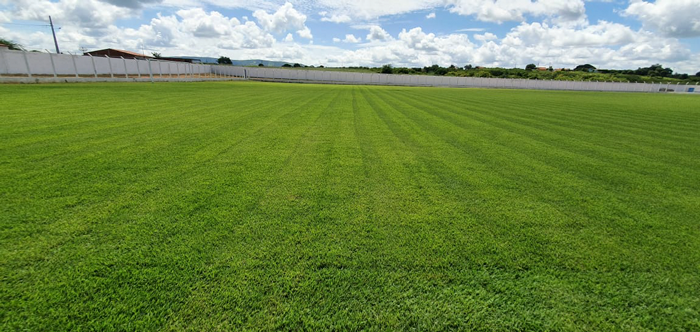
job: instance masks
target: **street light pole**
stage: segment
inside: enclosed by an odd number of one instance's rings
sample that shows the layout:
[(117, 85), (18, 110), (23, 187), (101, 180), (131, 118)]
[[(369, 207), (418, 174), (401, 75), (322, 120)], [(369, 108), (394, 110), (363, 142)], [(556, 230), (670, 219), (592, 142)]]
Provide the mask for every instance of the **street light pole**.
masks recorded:
[(58, 54), (60, 54), (59, 47), (58, 45), (56, 36), (53, 23), (50, 15), (49, 18), (52, 32), (55, 45), (57, 55)]

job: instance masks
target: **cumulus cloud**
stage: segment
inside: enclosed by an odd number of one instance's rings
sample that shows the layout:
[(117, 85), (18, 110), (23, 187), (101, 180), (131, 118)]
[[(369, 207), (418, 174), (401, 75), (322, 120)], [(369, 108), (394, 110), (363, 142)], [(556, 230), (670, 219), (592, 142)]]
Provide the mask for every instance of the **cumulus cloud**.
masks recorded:
[(291, 3), (287, 2), (271, 15), (266, 10), (256, 10), (253, 14), (262, 28), (266, 31), (278, 34), (284, 33), (288, 31), (295, 31), (301, 38), (310, 39), (314, 38), (311, 31), (306, 25), (307, 16), (296, 10)]
[(361, 42), (361, 38), (358, 38), (356, 37), (352, 34), (347, 34), (344, 39), (343, 42), (348, 43), (357, 43)]
[(433, 12), (431, 14), (430, 12), (427, 16), (426, 14), (426, 19), (432, 19), (436, 18), (436, 14), (437, 13)]
[(224, 17), (221, 13), (214, 11), (207, 13), (202, 8), (194, 8), (196, 9), (181, 10), (177, 11), (177, 15), (182, 18), (181, 24), (183, 29), (191, 32), (196, 37), (212, 38), (221, 37), (232, 33), (232, 31), (242, 23), (237, 18), (230, 18)]
[(287, 2), (274, 13), (270, 14), (263, 10), (256, 10), (253, 15), (263, 29), (276, 33), (280, 33), (288, 31), (302, 30), (305, 28), (305, 24), (307, 17), (303, 14), (294, 9), (293, 5), (291, 3)]
[(492, 33), (487, 32), (483, 34), (476, 34), (474, 35), (474, 39), (478, 40), (483, 42), (492, 40), (496, 40), (498, 39), (496, 35)]
[(436, 38), (435, 34), (431, 33), (426, 34), (422, 30), (422, 28), (419, 27), (408, 30), (407, 32), (404, 28), (401, 33), (400, 31), (398, 38), (411, 48), (418, 50), (435, 51), (437, 50), (436, 43)]
[(379, 26), (374, 25), (369, 27), (369, 32), (367, 36), (366, 37), (367, 40), (372, 41), (384, 41), (391, 40), (392, 36), (387, 32)]
[(401, 31), (396, 38), (388, 39), (377, 44), (372, 43), (364, 44), (361, 48), (338, 55), (329, 60), (337, 63), (379, 66), (388, 63), (398, 66), (425, 66), (435, 64), (446, 66), (453, 64), (461, 66), (468, 64), (487, 66), (522, 67), (528, 63), (543, 63), (572, 68), (580, 64), (588, 63), (613, 69), (634, 68), (661, 62), (679, 71), (691, 72), (698, 71), (689, 64), (693, 55), (688, 48), (679, 43), (677, 39), (660, 37), (648, 31), (636, 31), (620, 24), (603, 21), (583, 27), (549, 25), (541, 23), (522, 23), (511, 30), (501, 39), (491, 33), (476, 34), (473, 38), (481, 43), (475, 44), (464, 34), (436, 35), (418, 27)]
[(304, 29), (298, 30), (296, 33), (302, 38), (309, 39), (313, 39), (313, 36), (310, 29), (308, 27), (304, 27)]
[(623, 15), (635, 17), (639, 19), (647, 27), (659, 31), (666, 36), (679, 37), (696, 37), (700, 36), (700, 0), (657, 0), (653, 2), (638, 0), (631, 0), (628, 8), (623, 11)]
[(57, 2), (53, 2), (48, 0), (17, 0), (12, 2), (11, 18), (18, 20), (41, 21), (46, 21), (48, 16), (51, 15), (54, 21), (66, 26), (77, 26), (84, 29), (86, 33), (98, 34), (118, 20), (135, 16), (139, 13), (133, 9), (114, 5), (95, 0), (62, 0)]

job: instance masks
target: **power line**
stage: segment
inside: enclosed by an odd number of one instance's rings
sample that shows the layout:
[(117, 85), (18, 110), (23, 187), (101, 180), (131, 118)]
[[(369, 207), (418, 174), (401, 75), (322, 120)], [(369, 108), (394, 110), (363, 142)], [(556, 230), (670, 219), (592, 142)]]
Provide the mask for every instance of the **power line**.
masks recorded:
[(0, 23), (0, 25), (10, 25), (25, 26), (29, 26), (46, 27), (50, 27), (50, 25), (48, 24), (32, 24), (14, 23)]

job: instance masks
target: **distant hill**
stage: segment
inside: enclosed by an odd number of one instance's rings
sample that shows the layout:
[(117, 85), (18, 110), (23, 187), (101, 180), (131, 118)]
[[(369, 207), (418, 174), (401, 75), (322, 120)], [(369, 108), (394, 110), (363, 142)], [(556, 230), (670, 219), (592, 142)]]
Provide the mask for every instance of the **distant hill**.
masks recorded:
[[(250, 60), (232, 60), (233, 66), (257, 66), (262, 63), (265, 67), (281, 67), (286, 64), (292, 65), (295, 63), (291, 63), (279, 61), (274, 61), (255, 59)], [(193, 59), (201, 61), (201, 63), (210, 64), (216, 64), (218, 59), (219, 58), (207, 57), (183, 56), (167, 56), (173, 58), (182, 58)]]

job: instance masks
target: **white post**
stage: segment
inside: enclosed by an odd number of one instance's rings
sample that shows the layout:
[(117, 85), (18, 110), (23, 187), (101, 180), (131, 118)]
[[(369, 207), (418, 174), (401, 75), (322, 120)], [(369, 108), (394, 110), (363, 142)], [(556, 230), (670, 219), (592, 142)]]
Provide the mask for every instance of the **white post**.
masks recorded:
[(46, 53), (48, 54), (51, 61), (52, 67), (54, 78), (58, 77), (57, 76), (57, 74), (53, 57), (51, 53), (50, 52)]
[(123, 61), (125, 73), (125, 77), (128, 79), (129, 78), (128, 75), (128, 70), (127, 66), (126, 61), (123, 57), (120, 56), (120, 57)]
[(79, 77), (79, 73), (78, 72), (76, 60), (75, 56), (71, 54), (70, 56), (71, 56), (74, 67), (75, 73), (75, 77), (77, 78)]
[(94, 72), (94, 77), (96, 78), (98, 77), (95, 63), (94, 58), (91, 54), (88, 53), (88, 54), (90, 57), (91, 58)]
[(110, 71), (110, 77), (113, 78), (114, 78), (111, 62), (110, 58), (106, 55), (105, 56), (105, 57), (108, 61), (108, 63)]
[(153, 75), (151, 66), (150, 59), (146, 58), (146, 60), (148, 65), (149, 75), (152, 84), (153, 83), (154, 83)]
[(159, 77), (161, 78), (163, 77), (162, 68), (162, 64), (161, 66), (162, 61), (158, 60), (155, 60), (158, 62), (159, 70)]
[[(6, 69), (6, 72), (9, 76), (9, 70), (6, 59), (5, 60), (5, 55), (4, 48), (0, 48), (0, 58), (2, 59), (2, 63), (5, 69)], [(1, 74), (0, 72), (0, 76), (2, 76)]]
[(27, 56), (27, 52), (25, 51), (21, 52), (23, 53), (24, 58), (27, 70), (28, 75), (31, 79), (32, 75), (29, 63)]
[(169, 78), (172, 78), (172, 71), (171, 64), (169, 61), (168, 66), (169, 74)]

